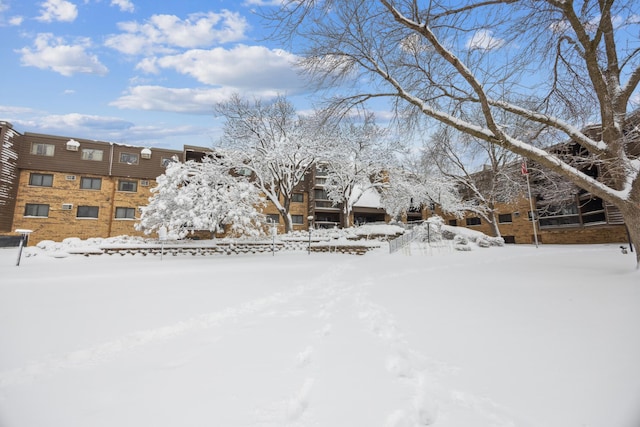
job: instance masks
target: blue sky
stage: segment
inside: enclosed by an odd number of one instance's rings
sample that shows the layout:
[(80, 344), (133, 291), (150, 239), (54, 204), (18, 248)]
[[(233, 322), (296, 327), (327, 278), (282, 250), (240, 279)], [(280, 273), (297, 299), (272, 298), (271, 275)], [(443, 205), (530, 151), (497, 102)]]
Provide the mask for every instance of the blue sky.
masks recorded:
[(251, 11), (260, 6), (268, 6), (269, 0), (166, 0), (0, 0), (0, 53), (3, 96), (0, 101), (0, 119), (12, 123), (18, 132), (35, 132), (130, 144), (181, 149), (183, 144), (210, 146), (219, 139), (222, 119), (214, 117), (213, 106), (235, 92), (250, 97), (271, 97), (277, 94), (285, 94), (301, 111), (310, 108), (310, 93), (293, 66), (294, 55), (265, 40), (266, 33), (259, 18)]

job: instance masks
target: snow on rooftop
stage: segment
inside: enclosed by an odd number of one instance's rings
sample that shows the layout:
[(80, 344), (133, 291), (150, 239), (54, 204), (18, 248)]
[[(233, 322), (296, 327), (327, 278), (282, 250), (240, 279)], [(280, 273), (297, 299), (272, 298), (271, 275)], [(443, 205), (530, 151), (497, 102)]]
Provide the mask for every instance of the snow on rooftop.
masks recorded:
[(354, 199), (360, 196), (360, 199), (353, 205), (357, 207), (382, 208), (380, 195), (375, 189), (371, 188), (366, 189), (363, 194), (361, 187), (356, 187), (353, 192), (352, 199)]

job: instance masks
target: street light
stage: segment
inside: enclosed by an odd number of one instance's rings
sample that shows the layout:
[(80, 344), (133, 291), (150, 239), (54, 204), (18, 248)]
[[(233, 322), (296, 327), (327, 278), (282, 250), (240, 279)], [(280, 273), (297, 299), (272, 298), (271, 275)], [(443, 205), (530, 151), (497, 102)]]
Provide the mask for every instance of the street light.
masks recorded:
[(272, 256), (275, 256), (275, 238), (277, 234), (277, 227), (278, 223), (276, 223), (273, 219), (269, 218), (267, 218), (267, 223), (269, 224), (272, 237)]
[(16, 266), (19, 266), (20, 264), (23, 247), (26, 242), (28, 239), (29, 234), (33, 232), (33, 230), (21, 229), (16, 229), (15, 232), (21, 234), (21, 238), (19, 244), (19, 251)]
[(312, 228), (312, 224), (315, 216), (311, 215), (307, 217), (308, 223), (308, 231), (309, 235), (308, 248), (308, 253), (310, 256), (311, 248), (311, 240)]

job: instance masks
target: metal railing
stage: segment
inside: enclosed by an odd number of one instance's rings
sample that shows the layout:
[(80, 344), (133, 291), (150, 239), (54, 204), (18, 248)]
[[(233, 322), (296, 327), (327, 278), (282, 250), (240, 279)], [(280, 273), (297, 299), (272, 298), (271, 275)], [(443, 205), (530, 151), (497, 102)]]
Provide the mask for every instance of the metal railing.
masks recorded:
[(420, 233), (415, 230), (411, 230), (394, 239), (389, 241), (389, 250), (391, 254), (407, 246), (414, 240), (415, 240)]

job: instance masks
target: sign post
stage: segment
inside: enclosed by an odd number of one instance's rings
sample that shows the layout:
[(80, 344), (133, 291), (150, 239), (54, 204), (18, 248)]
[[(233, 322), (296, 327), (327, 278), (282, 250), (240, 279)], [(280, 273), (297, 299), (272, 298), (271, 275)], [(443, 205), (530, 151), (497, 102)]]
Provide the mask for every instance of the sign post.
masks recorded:
[(530, 185), (528, 167), (527, 169), (526, 159), (522, 159), (521, 171), (524, 176), (525, 174), (527, 184), (528, 194), (530, 204), (531, 214), (531, 218), (533, 229), (535, 244), (536, 248), (538, 248), (538, 238), (537, 234), (536, 223), (537, 217), (536, 212), (534, 209), (534, 205), (532, 197)]
[(21, 238), (19, 244), (19, 251), (17, 259), (16, 266), (20, 266), (21, 257), (24, 245), (28, 239), (29, 234), (33, 232), (32, 230), (22, 229), (17, 229), (14, 231), (21, 234)]
[(310, 256), (311, 250), (311, 242), (312, 226), (314, 218), (314, 217), (315, 216), (311, 215), (307, 217), (308, 223), (309, 240), (308, 243), (308, 253)]
[(160, 259), (162, 262), (164, 251), (164, 245), (167, 240), (168, 236), (168, 231), (166, 227), (165, 226), (161, 226), (158, 230), (158, 234), (161, 245), (161, 254)]

